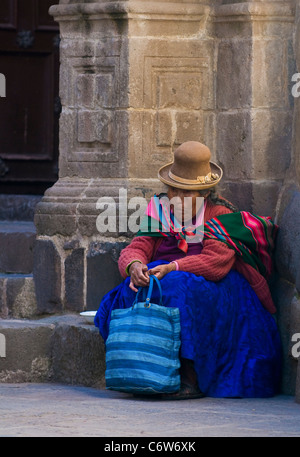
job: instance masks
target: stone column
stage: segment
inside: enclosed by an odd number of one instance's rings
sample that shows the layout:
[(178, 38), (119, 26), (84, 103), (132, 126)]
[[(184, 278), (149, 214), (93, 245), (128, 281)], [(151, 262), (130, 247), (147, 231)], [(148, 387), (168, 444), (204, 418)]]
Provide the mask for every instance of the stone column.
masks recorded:
[(100, 210), (97, 203), (102, 196), (119, 204), (119, 190), (123, 190), (129, 199), (134, 196), (148, 197), (161, 188), (157, 176), (158, 168), (171, 159), (174, 146), (189, 139), (206, 142), (215, 153), (215, 110), (214, 83), (215, 65), (214, 40), (205, 31), (211, 7), (200, 1), (95, 1), (61, 0), (60, 4), (51, 7), (50, 12), (60, 25), (61, 39), (61, 62), (60, 91), (62, 106), (60, 125), (60, 157), (58, 182), (46, 192), (36, 211), (35, 220), (37, 231), (34, 273), (39, 313), (50, 313), (96, 309), (103, 295), (121, 280), (118, 274), (117, 261), (120, 250), (129, 240), (132, 234), (124, 224), (129, 214), (122, 213), (124, 205), (117, 206), (117, 216), (122, 212), (121, 227), (117, 219), (116, 231), (99, 233), (96, 223)]
[(243, 1), (223, 0), (223, 4), (215, 7), (213, 14), (218, 58), (217, 73), (217, 157), (225, 172), (229, 198), (239, 204), (240, 208), (263, 214), (274, 216), (278, 195), (287, 171), (290, 165), (291, 155), (293, 100), (291, 94), (292, 76), (295, 71), (292, 43), (294, 16), (294, 1)]

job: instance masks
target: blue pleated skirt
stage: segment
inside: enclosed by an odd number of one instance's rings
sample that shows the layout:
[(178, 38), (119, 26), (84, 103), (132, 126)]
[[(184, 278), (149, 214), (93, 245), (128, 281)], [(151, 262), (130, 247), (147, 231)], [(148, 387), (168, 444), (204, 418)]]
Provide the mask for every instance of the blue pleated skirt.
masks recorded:
[[(193, 360), (199, 386), (206, 396), (215, 397), (227, 397), (258, 398), (274, 396), (280, 392), (281, 368), (281, 343), (277, 325), (273, 316), (263, 307), (255, 293), (245, 278), (239, 272), (231, 271), (224, 279), (214, 283), (192, 273), (180, 271), (172, 271), (160, 281), (162, 289), (164, 306), (178, 307), (180, 311), (181, 335), (181, 357)], [(105, 342), (108, 335), (111, 311), (117, 308), (126, 308), (132, 305), (136, 294), (129, 287), (129, 277), (103, 297), (95, 317), (95, 324)], [(151, 301), (158, 304), (158, 292), (155, 287)], [(169, 263), (160, 260), (148, 264), (149, 268), (162, 263)]]

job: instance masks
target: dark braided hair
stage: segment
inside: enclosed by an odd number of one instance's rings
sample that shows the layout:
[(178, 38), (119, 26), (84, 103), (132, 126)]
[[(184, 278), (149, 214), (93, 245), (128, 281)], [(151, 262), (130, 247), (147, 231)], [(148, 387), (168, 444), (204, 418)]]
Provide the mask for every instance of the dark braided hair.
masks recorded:
[(228, 201), (222, 197), (221, 197), (217, 191), (216, 187), (213, 187), (213, 188), (205, 190), (199, 192), (201, 196), (202, 196), (206, 195), (208, 190), (210, 192), (208, 196), (206, 197), (212, 204), (217, 205), (221, 205), (226, 207), (232, 211), (234, 212), (238, 212), (239, 210), (238, 208)]

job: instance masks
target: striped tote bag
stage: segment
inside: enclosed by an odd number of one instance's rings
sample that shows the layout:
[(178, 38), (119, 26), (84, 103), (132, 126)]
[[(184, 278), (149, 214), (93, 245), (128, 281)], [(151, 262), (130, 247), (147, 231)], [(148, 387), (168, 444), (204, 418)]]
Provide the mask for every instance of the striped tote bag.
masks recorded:
[[(179, 372), (180, 364), (179, 358), (180, 340), (180, 317), (178, 308), (164, 307), (162, 301), (162, 293), (159, 280), (151, 274), (149, 288), (139, 288), (133, 305), (126, 309), (116, 309), (112, 311), (109, 333), (106, 343), (106, 367), (105, 376), (107, 389), (136, 394), (146, 394), (171, 393), (178, 391), (180, 387), (180, 376)], [(158, 286), (160, 293), (160, 304), (151, 303), (151, 296), (154, 284)], [(141, 290), (143, 292), (145, 299), (140, 299)]]

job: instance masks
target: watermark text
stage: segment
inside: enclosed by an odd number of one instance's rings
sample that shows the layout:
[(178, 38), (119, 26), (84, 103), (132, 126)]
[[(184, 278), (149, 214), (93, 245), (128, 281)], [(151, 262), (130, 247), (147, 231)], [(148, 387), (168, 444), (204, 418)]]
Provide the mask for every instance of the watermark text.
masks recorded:
[[(166, 195), (152, 199), (150, 206), (145, 198), (136, 196), (129, 199), (127, 197), (127, 189), (120, 188), (117, 201), (112, 197), (108, 196), (100, 197), (96, 203), (96, 209), (101, 210), (96, 220), (96, 226), (99, 233), (104, 233), (129, 232), (136, 234), (140, 229), (143, 233), (156, 232), (158, 231), (167, 233), (171, 231), (176, 233), (180, 233), (184, 226), (186, 241), (193, 243), (201, 242), (203, 238), (203, 223), (204, 209), (204, 198), (186, 196), (182, 198), (175, 196), (170, 199)], [(146, 214), (152, 217), (145, 217)]]
[(0, 333), (0, 355), (1, 359), (3, 356), (5, 359), (6, 355), (6, 339), (4, 334)]
[(291, 350), (292, 355), (294, 358), (298, 358), (300, 355), (300, 333), (296, 333), (292, 335), (291, 341), (294, 343)]
[(296, 84), (293, 85), (292, 89), (292, 93), (293, 97), (298, 98), (300, 95), (300, 73), (294, 73), (292, 77), (292, 81), (296, 83)]
[(6, 97), (6, 79), (4, 74), (0, 73), (0, 97)]

